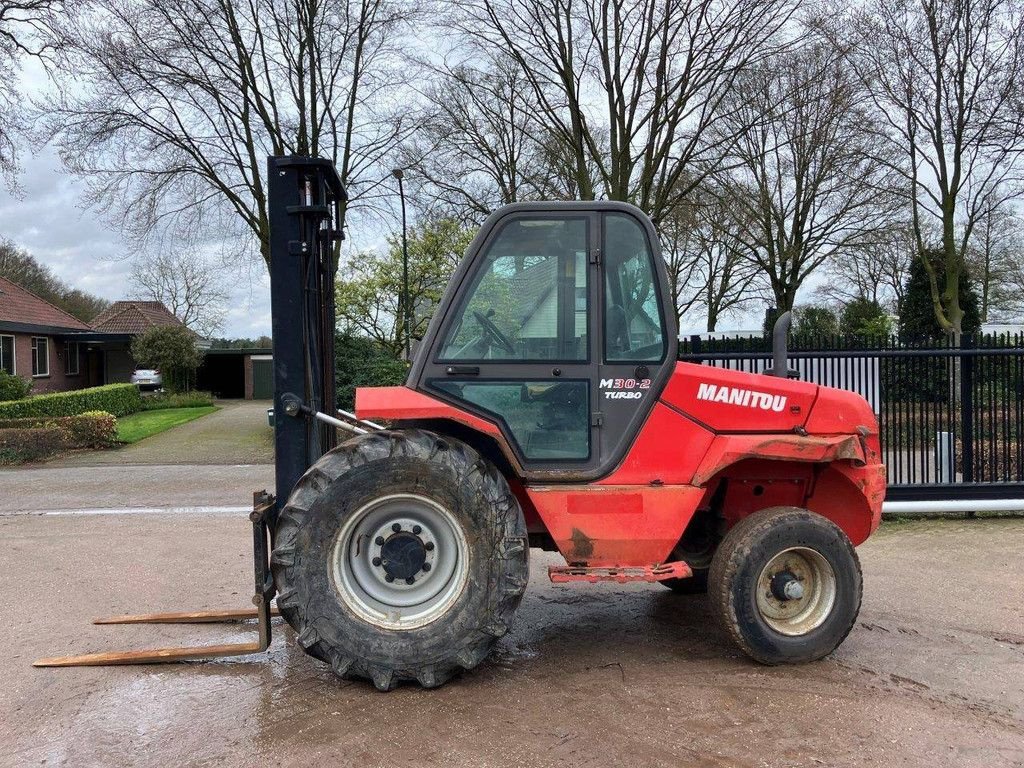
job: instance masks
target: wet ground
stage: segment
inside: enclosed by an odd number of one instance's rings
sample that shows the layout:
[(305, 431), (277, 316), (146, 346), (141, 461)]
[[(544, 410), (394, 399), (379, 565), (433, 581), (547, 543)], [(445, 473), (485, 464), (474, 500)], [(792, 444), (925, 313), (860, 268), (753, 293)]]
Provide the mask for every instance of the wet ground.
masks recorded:
[(382, 695), (366, 684), (337, 681), (322, 665), (305, 656), (280, 624), (270, 654), (245, 660), (164, 667), (42, 670), (29, 667), (36, 656), (145, 645), (245, 640), (246, 629), (218, 627), (105, 627), (89, 625), (90, 616), (131, 611), (246, 606), (251, 590), (248, 523), (237, 515), (12, 516), (0, 518), (7, 611), (0, 633), (5, 654), (0, 666), (0, 765), (132, 765), (545, 766), (1024, 766), (1024, 520), (925, 522), (888, 525), (861, 549), (866, 585), (861, 620), (841, 649), (828, 660), (800, 667), (767, 668), (751, 664), (731, 648), (712, 624), (703, 598), (676, 597), (658, 585), (556, 586), (547, 582), (544, 568), (556, 558), (533, 550), (531, 583), (513, 630), (479, 669), (434, 692), (409, 687)]

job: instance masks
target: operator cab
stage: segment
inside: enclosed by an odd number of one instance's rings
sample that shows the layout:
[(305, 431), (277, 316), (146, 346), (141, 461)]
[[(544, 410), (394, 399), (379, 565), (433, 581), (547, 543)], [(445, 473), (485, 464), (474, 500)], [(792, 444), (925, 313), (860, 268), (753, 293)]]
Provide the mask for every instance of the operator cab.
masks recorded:
[(628, 447), (676, 364), (677, 330), (666, 275), (652, 223), (639, 209), (620, 202), (514, 204), (500, 209), (487, 220), (452, 279), (417, 354), (407, 385), (484, 417), (499, 426), (525, 469), (535, 477), (575, 470), (583, 477), (597, 475), (614, 465)]

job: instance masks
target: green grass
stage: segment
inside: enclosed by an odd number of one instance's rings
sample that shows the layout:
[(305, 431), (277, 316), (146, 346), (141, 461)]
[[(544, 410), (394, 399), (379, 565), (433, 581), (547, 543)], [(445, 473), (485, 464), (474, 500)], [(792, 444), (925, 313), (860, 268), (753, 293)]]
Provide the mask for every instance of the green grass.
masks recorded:
[(146, 438), (201, 417), (218, 410), (217, 406), (202, 406), (204, 407), (176, 408), (141, 412), (117, 419), (117, 439), (124, 443), (135, 443)]

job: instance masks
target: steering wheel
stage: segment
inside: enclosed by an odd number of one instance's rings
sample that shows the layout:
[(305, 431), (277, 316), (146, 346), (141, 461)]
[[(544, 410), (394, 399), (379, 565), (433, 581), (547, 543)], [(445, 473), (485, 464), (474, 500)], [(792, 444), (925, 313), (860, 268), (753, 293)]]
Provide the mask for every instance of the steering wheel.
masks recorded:
[(485, 315), (477, 311), (473, 311), (473, 315), (479, 324), (485, 335), (489, 337), (508, 353), (514, 354), (515, 350), (511, 342), (493, 322)]

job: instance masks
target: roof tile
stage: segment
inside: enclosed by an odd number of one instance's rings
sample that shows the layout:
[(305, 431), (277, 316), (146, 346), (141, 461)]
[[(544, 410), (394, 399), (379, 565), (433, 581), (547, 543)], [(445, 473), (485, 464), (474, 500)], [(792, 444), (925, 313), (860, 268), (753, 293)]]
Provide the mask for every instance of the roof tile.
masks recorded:
[(113, 333), (139, 334), (153, 327), (184, 324), (159, 301), (145, 301), (125, 300), (116, 302), (92, 320), (94, 330)]
[(90, 326), (6, 278), (0, 277), (0, 323), (8, 322), (80, 330), (89, 330)]

